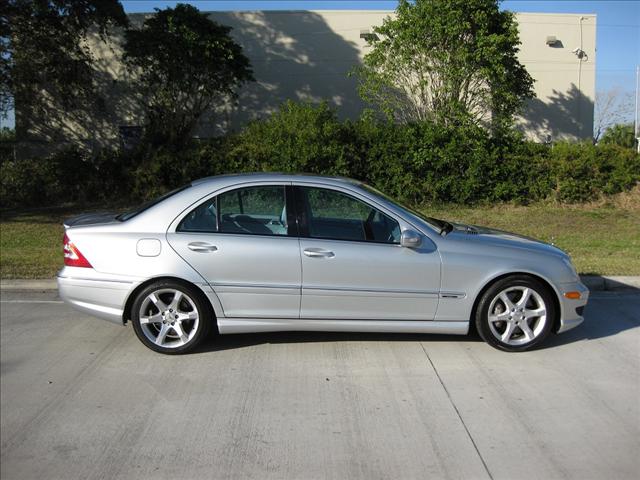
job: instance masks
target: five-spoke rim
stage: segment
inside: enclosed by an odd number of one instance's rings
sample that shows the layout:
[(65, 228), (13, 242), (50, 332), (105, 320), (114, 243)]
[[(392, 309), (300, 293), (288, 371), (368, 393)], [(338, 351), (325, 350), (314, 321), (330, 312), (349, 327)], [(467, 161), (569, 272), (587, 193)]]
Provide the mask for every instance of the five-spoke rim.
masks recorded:
[(199, 314), (194, 302), (189, 296), (179, 290), (173, 289), (159, 289), (146, 296), (141, 305), (139, 315), (141, 329), (147, 339), (159, 346), (166, 348), (176, 348), (187, 344), (195, 335), (198, 329), (199, 321)]
[(541, 295), (530, 287), (516, 286), (502, 290), (491, 302), (488, 312), (489, 327), (494, 337), (504, 344), (513, 345), (521, 345), (530, 343), (538, 337), (544, 330), (547, 320), (547, 310), (546, 305)]

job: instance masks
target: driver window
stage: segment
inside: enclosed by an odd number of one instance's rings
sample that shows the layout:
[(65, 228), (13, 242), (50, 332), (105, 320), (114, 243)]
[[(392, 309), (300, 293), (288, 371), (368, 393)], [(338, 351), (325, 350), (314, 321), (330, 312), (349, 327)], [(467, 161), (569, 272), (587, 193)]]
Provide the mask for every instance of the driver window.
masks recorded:
[(306, 202), (309, 236), (315, 238), (377, 242), (382, 243), (399, 244), (401, 232), (398, 222), (376, 209), (367, 204), (348, 195), (332, 190), (317, 188), (302, 187), (303, 196), (306, 198)]
[(260, 186), (258, 187), (249, 187), (226, 192), (218, 196), (218, 204), (220, 223), (220, 232), (227, 233), (254, 234), (259, 235), (281, 235), (286, 236), (288, 232), (285, 191), (285, 186)]

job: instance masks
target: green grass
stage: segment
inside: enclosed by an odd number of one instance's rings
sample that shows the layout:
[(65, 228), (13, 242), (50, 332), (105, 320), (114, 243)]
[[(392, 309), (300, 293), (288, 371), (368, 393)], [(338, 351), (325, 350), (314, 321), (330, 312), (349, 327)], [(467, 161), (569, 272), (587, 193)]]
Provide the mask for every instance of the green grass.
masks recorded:
[[(579, 272), (584, 274), (619, 275), (640, 275), (640, 195), (637, 191), (620, 201), (577, 206), (562, 206), (550, 204), (540, 204), (527, 207), (508, 205), (465, 207), (448, 205), (422, 207), (424, 212), (432, 216), (460, 222), (488, 226), (526, 235), (553, 243), (570, 253)], [(62, 220), (83, 211), (71, 208), (57, 208), (39, 211), (5, 212), (0, 223), (0, 275), (2, 279), (17, 278), (52, 278), (62, 265)]]
[(492, 227), (521, 234), (552, 243), (569, 253), (579, 273), (584, 274), (613, 275), (640, 275), (640, 210), (637, 206), (601, 205), (573, 206), (543, 205), (523, 206), (501, 205), (490, 207), (463, 207), (455, 206), (429, 207), (421, 209), (429, 215), (454, 221)]
[(52, 278), (62, 266), (62, 241), (63, 233), (62, 220), (68, 217), (70, 212), (62, 210), (55, 210), (47, 212), (22, 213), (3, 217), (0, 223), (0, 275), (2, 279), (15, 278)]

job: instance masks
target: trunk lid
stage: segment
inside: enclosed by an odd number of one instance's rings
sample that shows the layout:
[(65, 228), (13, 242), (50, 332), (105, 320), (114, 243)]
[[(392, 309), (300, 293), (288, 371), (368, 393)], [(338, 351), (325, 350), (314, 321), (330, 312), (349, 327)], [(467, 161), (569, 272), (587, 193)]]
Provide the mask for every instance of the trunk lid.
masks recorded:
[(73, 217), (68, 219), (63, 222), (65, 228), (82, 226), (97, 225), (113, 223), (118, 223), (117, 217), (117, 213), (110, 213), (104, 212), (102, 213), (88, 213)]

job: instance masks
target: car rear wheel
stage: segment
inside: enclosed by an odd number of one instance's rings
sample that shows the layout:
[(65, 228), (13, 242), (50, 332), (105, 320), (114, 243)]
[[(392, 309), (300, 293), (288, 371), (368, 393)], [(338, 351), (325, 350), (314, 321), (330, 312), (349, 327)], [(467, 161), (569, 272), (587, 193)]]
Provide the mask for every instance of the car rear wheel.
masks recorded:
[(477, 330), (484, 341), (496, 348), (506, 351), (522, 351), (530, 349), (540, 344), (551, 332), (556, 313), (552, 294), (546, 286), (539, 281), (531, 277), (522, 275), (515, 275), (500, 280), (491, 286), (483, 295), (478, 305), (475, 319)]
[(206, 337), (212, 320), (211, 309), (202, 295), (194, 287), (171, 281), (161, 281), (150, 285), (140, 292), (134, 301), (132, 308), (132, 323), (136, 334), (141, 342), (154, 351), (167, 354), (189, 353)]

